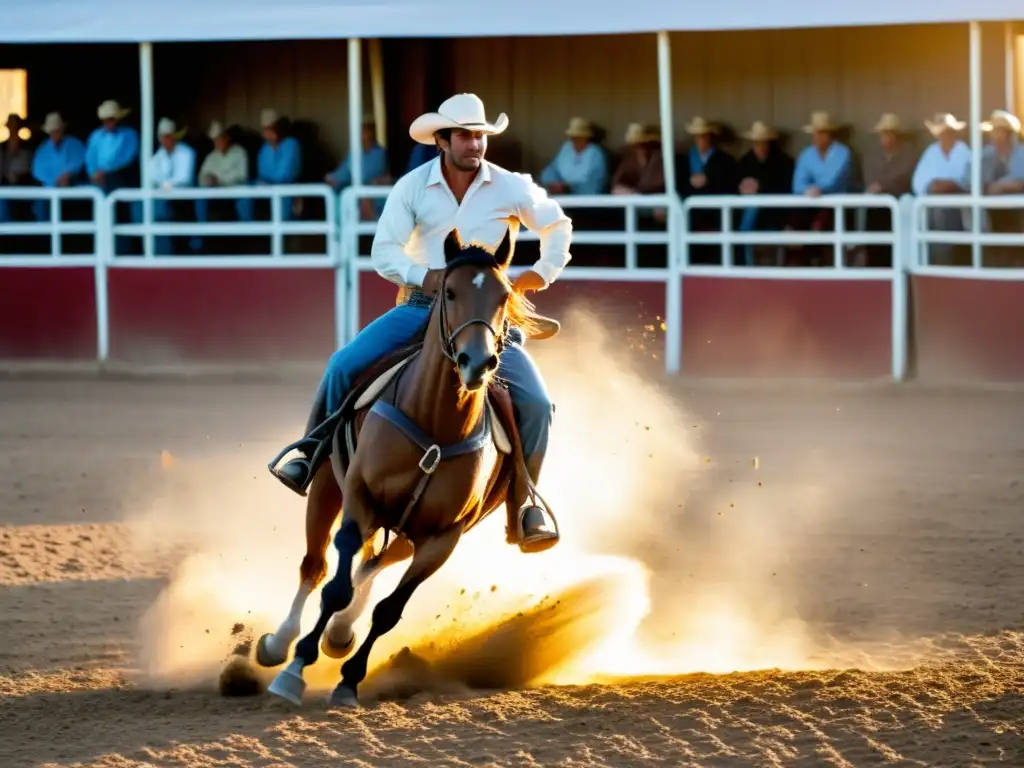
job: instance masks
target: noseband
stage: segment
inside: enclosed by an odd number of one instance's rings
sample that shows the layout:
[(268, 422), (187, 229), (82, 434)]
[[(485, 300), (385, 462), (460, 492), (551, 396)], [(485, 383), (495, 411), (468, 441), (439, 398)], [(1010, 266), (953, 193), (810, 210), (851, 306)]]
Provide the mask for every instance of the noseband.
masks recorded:
[(474, 325), (483, 325), (495, 338), (496, 352), (499, 356), (505, 347), (505, 339), (508, 329), (508, 321), (506, 320), (501, 334), (499, 334), (489, 321), (482, 318), (473, 318), (461, 324), (453, 330), (449, 331), (449, 327), (445, 286), (449, 275), (456, 268), (473, 265), (488, 269), (496, 269), (496, 264), (490, 256), (469, 255), (452, 261), (447, 265), (439, 288), (438, 299), (440, 316), (439, 329), (441, 346), (444, 354), (449, 360), (457, 365), (455, 343), (457, 336), (466, 329)]

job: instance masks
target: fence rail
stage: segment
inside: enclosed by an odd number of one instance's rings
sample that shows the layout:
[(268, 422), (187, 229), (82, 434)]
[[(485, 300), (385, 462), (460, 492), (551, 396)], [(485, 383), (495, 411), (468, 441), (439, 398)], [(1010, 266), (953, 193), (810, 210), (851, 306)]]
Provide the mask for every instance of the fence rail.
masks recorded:
[[(889, 283), (892, 299), (892, 378), (903, 379), (907, 368), (907, 276), (917, 274), (1004, 281), (1024, 281), (1024, 268), (988, 268), (978, 254), (983, 246), (1024, 246), (1023, 235), (989, 232), (977, 212), (1018, 209), (1024, 214), (1024, 196), (933, 196), (897, 199), (884, 195), (828, 195), (816, 198), (777, 195), (695, 196), (683, 201), (667, 196), (555, 196), (571, 215), (577, 209), (623, 210), (624, 227), (619, 231), (574, 230), (573, 243), (622, 246), (627, 250), (624, 267), (567, 267), (561, 281), (653, 283), (664, 287), (667, 371), (680, 371), (682, 354), (683, 281), (693, 277), (770, 281)], [(123, 188), (105, 196), (94, 187), (50, 188), (0, 188), (0, 201), (45, 201), (49, 207), (44, 220), (34, 208), (35, 221), (0, 222), (0, 241), (12, 242), (14, 237), (50, 237), (50, 253), (0, 255), (0, 267), (92, 267), (95, 272), (95, 299), (97, 319), (97, 358), (104, 361), (109, 355), (109, 269), (332, 269), (334, 274), (335, 337), (339, 344), (349, 341), (359, 330), (360, 274), (374, 271), (368, 255), (360, 253), (360, 237), (375, 233), (376, 221), (360, 221), (360, 200), (386, 198), (391, 188), (372, 186), (348, 188), (339, 195), (325, 184), (305, 185), (143, 190)], [(168, 201), (187, 202), (242, 199), (270, 201), (270, 220), (202, 221), (156, 221), (159, 204)], [(748, 209), (832, 209), (835, 228), (829, 231), (739, 231), (732, 220), (736, 212)], [(269, 255), (160, 255), (154, 247), (157, 237), (258, 236), (271, 239)], [(746, 246), (832, 245), (832, 266), (768, 268), (735, 264), (734, 248)], [(937, 208), (961, 208), (975, 211), (969, 231), (926, 231), (927, 211)], [(850, 267), (845, 260), (846, 248), (864, 245), (890, 245), (894, 259), (891, 267)], [(930, 244), (970, 245), (975, 253), (969, 268), (929, 264), (925, 255)], [(847, 211), (888, 210), (891, 224), (885, 231), (864, 231), (861, 225), (847, 227)], [(292, 220), (285, 209), (294, 199), (312, 199), (323, 203), (323, 219)], [(294, 235), (316, 235), (324, 238), (323, 252), (311, 254), (287, 253), (284, 239)], [(646, 244), (664, 245), (669, 256), (665, 267), (638, 267), (637, 247)], [(690, 264), (689, 249), (701, 245), (719, 246), (723, 255), (721, 265)], [(692, 212), (720, 211), (720, 232), (693, 231), (689, 223)], [(94, 244), (90, 253), (68, 254), (62, 250), (65, 235), (91, 235)], [(94, 211), (91, 220), (66, 220), (62, 211), (70, 201), (90, 202)], [(639, 230), (641, 211), (665, 210), (664, 230)], [(143, 256), (117, 254), (119, 237), (142, 237)], [(118, 207), (133, 208), (131, 224), (117, 221)], [(525, 242), (539, 239), (525, 227), (518, 238)]]

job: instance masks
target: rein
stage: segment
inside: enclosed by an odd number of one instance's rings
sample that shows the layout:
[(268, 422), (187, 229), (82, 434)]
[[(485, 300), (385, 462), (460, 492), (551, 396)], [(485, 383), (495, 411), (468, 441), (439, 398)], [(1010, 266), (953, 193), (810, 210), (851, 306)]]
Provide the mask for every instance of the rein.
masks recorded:
[(459, 267), (473, 265), (492, 269), (496, 266), (491, 256), (468, 255), (451, 261), (446, 267), (438, 293), (438, 310), (440, 314), (439, 331), (442, 351), (446, 358), (453, 363), (457, 364), (455, 353), (455, 340), (461, 332), (474, 325), (482, 325), (489, 331), (495, 339), (498, 356), (504, 350), (508, 324), (507, 319), (501, 335), (487, 320), (480, 318), (473, 318), (463, 323), (449, 333), (449, 327), (445, 286), (450, 272)]

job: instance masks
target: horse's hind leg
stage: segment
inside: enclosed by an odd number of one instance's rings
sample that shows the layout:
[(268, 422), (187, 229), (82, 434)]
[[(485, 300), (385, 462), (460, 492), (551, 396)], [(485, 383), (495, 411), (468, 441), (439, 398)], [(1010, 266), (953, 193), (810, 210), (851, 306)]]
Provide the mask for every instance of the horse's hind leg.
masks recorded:
[(412, 562), (394, 592), (379, 602), (373, 612), (371, 628), (367, 637), (356, 653), (342, 666), (342, 679), (331, 695), (331, 705), (353, 707), (358, 705), (357, 690), (366, 675), (369, 655), (376, 640), (394, 628), (400, 620), (403, 610), (416, 589), (442, 566), (450, 556), (463, 533), (460, 524), (417, 545)]
[(412, 543), (403, 537), (396, 537), (378, 557), (366, 557), (373, 552), (364, 544), (364, 561), (356, 571), (354, 579), (355, 596), (348, 607), (333, 616), (321, 641), (321, 651), (330, 658), (339, 659), (345, 658), (354, 648), (356, 639), (352, 627), (364, 611), (376, 576), (389, 566), (409, 558), (413, 553)]
[(255, 656), (258, 663), (266, 667), (277, 666), (286, 662), (291, 645), (299, 636), (301, 629), (301, 617), (308, 597), (324, 578), (327, 570), (326, 551), (330, 538), (330, 531), (341, 510), (341, 493), (328, 462), (320, 468), (310, 486), (306, 514), (306, 553), (300, 566), (300, 581), (298, 589), (288, 614), (275, 633), (262, 634), (257, 644)]
[(322, 588), (320, 611), (316, 624), (296, 645), (295, 659), (281, 671), (267, 690), (296, 704), (300, 703), (305, 687), (303, 672), (305, 667), (316, 663), (319, 656), (319, 643), (328, 623), (334, 614), (345, 609), (353, 600), (352, 562), (360, 550), (366, 537), (366, 532), (359, 513), (362, 507), (354, 498), (355, 494), (348, 494), (353, 503), (347, 503), (342, 523), (334, 538), (334, 543), (338, 553), (338, 563), (336, 575)]

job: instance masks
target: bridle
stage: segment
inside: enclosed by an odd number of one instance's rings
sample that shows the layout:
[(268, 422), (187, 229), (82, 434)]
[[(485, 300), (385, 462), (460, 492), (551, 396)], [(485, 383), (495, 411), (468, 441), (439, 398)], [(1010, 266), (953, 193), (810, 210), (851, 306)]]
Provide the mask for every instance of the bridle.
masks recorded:
[(453, 330), (449, 331), (449, 327), (446, 294), (446, 284), (448, 277), (453, 270), (460, 267), (473, 265), (489, 269), (495, 269), (496, 265), (493, 259), (488, 255), (468, 255), (453, 260), (447, 264), (442, 278), (437, 297), (439, 316), (439, 332), (442, 351), (446, 358), (457, 365), (455, 342), (458, 335), (469, 327), (476, 325), (482, 325), (494, 336), (496, 347), (496, 353), (499, 357), (505, 346), (505, 339), (509, 326), (507, 317), (500, 335), (489, 321), (482, 318), (473, 318), (464, 322)]

